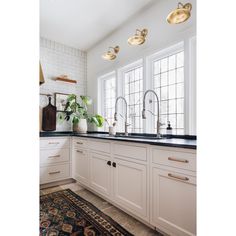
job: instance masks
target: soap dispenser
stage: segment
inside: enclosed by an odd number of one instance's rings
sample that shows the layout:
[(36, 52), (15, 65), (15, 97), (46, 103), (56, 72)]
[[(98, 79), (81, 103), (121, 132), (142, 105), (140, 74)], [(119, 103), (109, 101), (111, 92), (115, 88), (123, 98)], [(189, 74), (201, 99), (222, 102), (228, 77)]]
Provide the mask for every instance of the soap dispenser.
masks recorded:
[(168, 125), (166, 129), (166, 134), (168, 135), (172, 135), (172, 127), (171, 126), (170, 121), (166, 122), (168, 123)]

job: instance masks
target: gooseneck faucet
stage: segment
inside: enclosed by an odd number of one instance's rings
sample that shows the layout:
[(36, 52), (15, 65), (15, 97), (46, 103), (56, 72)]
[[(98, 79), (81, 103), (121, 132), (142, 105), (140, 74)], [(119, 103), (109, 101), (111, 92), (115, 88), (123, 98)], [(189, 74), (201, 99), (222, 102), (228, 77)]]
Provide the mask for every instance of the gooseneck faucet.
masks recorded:
[(159, 117), (160, 119), (159, 104), (159, 99), (155, 91), (150, 89), (148, 90), (144, 93), (143, 102), (142, 118), (145, 119), (146, 119), (146, 115), (145, 102), (146, 95), (149, 93), (153, 93), (155, 96), (157, 100), (157, 113), (158, 111), (157, 118), (157, 137), (160, 138), (161, 136), (160, 131), (160, 127), (162, 124), (160, 122)]
[(127, 122), (127, 118), (128, 116), (127, 111), (127, 106), (128, 108), (127, 102), (125, 98), (121, 96), (120, 96), (116, 98), (115, 107), (114, 120), (116, 121), (118, 120), (117, 115), (118, 106), (118, 102), (121, 98), (125, 103), (125, 136), (128, 136), (128, 128), (129, 124)]

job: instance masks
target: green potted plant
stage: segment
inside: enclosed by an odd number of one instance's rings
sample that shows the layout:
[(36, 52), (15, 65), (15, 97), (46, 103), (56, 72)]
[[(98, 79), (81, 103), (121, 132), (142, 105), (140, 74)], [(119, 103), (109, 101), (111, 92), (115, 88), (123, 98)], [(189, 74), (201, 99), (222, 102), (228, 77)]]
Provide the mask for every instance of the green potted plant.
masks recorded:
[[(104, 118), (101, 115), (97, 114), (93, 115), (88, 113), (88, 106), (92, 104), (92, 100), (90, 97), (86, 96), (80, 96), (81, 100), (80, 104), (79, 102), (78, 102), (75, 94), (70, 94), (67, 99), (67, 102), (64, 110), (65, 114), (64, 119), (68, 121), (71, 120), (73, 124), (73, 131), (81, 133), (86, 133), (87, 131), (87, 122), (95, 124), (98, 127), (102, 127), (104, 122)], [(62, 116), (61, 119), (63, 119)]]

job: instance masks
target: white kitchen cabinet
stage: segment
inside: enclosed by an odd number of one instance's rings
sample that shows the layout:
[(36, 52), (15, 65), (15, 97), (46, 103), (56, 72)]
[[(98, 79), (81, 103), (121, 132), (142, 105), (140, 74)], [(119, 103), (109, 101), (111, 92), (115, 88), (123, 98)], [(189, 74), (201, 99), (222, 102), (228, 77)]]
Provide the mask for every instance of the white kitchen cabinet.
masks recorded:
[(146, 161), (147, 159), (147, 150), (146, 146), (140, 145), (136, 145), (132, 143), (128, 142), (124, 143), (126, 144), (114, 143), (113, 146), (113, 150), (114, 154), (119, 156), (126, 157), (132, 160), (133, 159), (139, 160), (142, 161)]
[(121, 206), (121, 207), (125, 208), (134, 214), (146, 220), (148, 216), (147, 211), (147, 168), (146, 164), (140, 164), (129, 161), (123, 160), (119, 160), (121, 159), (115, 157), (113, 163), (112, 162), (114, 180), (113, 184), (114, 190), (114, 202)]
[(186, 236), (190, 236), (196, 235), (196, 177), (188, 174), (192, 172), (183, 171), (179, 171), (179, 169), (173, 168), (163, 168), (159, 166), (153, 166), (152, 171), (152, 186), (151, 184), (152, 192), (152, 210), (151, 223), (157, 227), (164, 229), (170, 233), (170, 235)]
[(54, 149), (69, 148), (70, 146), (70, 138), (64, 137), (53, 137), (48, 138), (40, 138), (40, 149)]
[(67, 149), (61, 149), (55, 148), (57, 149), (49, 149), (41, 150), (40, 153), (40, 165), (42, 166), (51, 164), (55, 164), (64, 162), (68, 162), (70, 161), (69, 150)]
[(90, 140), (88, 144), (89, 144), (89, 148), (94, 151), (108, 154), (109, 155), (110, 155), (111, 149), (111, 143), (106, 141)]
[(152, 162), (158, 164), (173, 167), (180, 169), (183, 169), (191, 171), (196, 172), (196, 155), (192, 150), (188, 150), (188, 151), (182, 149), (170, 148), (163, 147), (161, 148), (154, 148), (152, 152)]
[(110, 156), (94, 152), (90, 152), (90, 185), (92, 189), (96, 191), (100, 194), (109, 198), (111, 194), (111, 163)]
[(40, 183), (43, 184), (49, 183), (51, 182), (58, 181), (66, 179), (70, 177), (70, 164), (56, 164), (58, 165), (54, 165), (42, 166), (40, 169)]
[(70, 138), (60, 137), (57, 137), (53, 138), (40, 138), (40, 184), (45, 184), (68, 179), (71, 177), (71, 173), (70, 169), (71, 169), (70, 146)]
[(89, 185), (89, 155), (88, 150), (79, 148), (75, 148), (73, 151), (72, 162), (72, 177), (76, 180), (80, 182), (85, 185)]
[[(41, 183), (47, 183), (60, 180), (64, 180), (70, 177), (72, 168), (72, 177), (89, 189), (102, 196), (109, 201), (134, 216), (172, 236), (192, 236), (196, 235), (196, 154), (195, 150), (179, 148), (163, 147), (127, 142), (108, 141), (77, 137), (73, 138), (72, 147), (70, 144), (70, 138), (42, 138), (40, 142), (41, 146), (40, 159), (40, 177)], [(72, 152), (72, 165), (70, 154)]]

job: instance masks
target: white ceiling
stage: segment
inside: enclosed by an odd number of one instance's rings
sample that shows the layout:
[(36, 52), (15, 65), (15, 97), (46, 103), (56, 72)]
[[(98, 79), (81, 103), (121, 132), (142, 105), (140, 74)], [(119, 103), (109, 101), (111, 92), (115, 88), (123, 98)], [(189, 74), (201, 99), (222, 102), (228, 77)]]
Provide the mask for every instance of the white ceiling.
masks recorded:
[(134, 15), (141, 11), (146, 5), (150, 4), (153, 0), (40, 0), (40, 36), (86, 51), (111, 33), (121, 25), (123, 24)]

